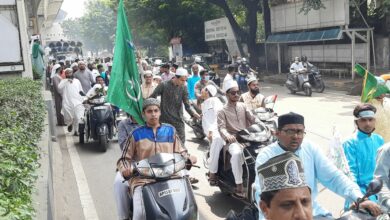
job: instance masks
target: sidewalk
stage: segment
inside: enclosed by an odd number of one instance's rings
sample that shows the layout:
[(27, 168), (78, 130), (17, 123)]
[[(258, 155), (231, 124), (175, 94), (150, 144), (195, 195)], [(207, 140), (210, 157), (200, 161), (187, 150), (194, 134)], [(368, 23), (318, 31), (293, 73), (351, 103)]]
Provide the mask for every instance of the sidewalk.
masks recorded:
[[(360, 95), (361, 87), (361, 80), (357, 80), (353, 81), (349, 78), (344, 78), (338, 79), (340, 78), (336, 77), (323, 76), (324, 84), (325, 82), (326, 89), (342, 91), (344, 91), (352, 95)], [(287, 74), (274, 74), (270, 75), (263, 75), (261, 78), (264, 82), (274, 84), (278, 84), (284, 86), (285, 83), (287, 78)]]

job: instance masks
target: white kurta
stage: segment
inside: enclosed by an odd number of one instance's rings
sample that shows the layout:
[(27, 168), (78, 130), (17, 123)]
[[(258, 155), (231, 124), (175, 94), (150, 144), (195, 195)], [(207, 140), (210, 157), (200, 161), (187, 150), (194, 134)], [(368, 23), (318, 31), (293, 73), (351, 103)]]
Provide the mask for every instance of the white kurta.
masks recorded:
[(218, 130), (217, 117), (218, 113), (223, 107), (222, 102), (216, 97), (211, 97), (204, 101), (201, 106), (202, 110), (202, 126), (205, 134), (208, 135), (210, 130), (212, 133), (212, 141), (210, 147), (210, 156), (208, 161), (209, 165), (209, 169), (211, 173), (217, 173), (218, 169), (218, 163), (220, 151), (224, 145), (224, 141), (220, 135)]
[(68, 126), (73, 124), (73, 129), (77, 129), (80, 121), (84, 114), (85, 109), (82, 103), (84, 98), (78, 93), (83, 90), (80, 81), (77, 79), (63, 79), (58, 86), (59, 90), (61, 90), (63, 95), (62, 109), (61, 112), (64, 116), (64, 121)]

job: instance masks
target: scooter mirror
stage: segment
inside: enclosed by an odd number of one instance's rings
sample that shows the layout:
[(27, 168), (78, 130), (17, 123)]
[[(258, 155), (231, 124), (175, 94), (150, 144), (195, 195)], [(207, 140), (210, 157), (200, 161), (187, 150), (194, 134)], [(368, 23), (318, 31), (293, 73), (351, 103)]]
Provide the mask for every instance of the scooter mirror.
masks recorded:
[(372, 195), (374, 195), (378, 193), (379, 193), (383, 186), (383, 181), (381, 179), (377, 178), (373, 179), (375, 180), (372, 180), (367, 188), (367, 191), (365, 195), (366, 198)]

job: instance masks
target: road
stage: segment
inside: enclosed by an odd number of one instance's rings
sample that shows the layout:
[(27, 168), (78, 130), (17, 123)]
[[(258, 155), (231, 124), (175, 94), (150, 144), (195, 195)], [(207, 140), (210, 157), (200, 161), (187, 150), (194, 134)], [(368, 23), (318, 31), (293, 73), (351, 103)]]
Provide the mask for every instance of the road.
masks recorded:
[[(103, 220), (118, 219), (113, 194), (113, 182), (115, 174), (116, 162), (121, 153), (117, 142), (112, 142), (107, 152), (103, 153), (98, 151), (93, 144), (79, 145), (77, 138), (65, 131), (65, 127), (57, 127), (58, 141), (62, 153), (58, 156), (62, 166), (58, 169), (62, 174), (61, 179), (63, 187), (60, 193), (60, 201), (61, 219), (98, 219)], [(283, 86), (272, 84), (262, 84), (261, 93), (265, 95), (279, 94), (274, 109), (279, 115), (292, 111), (304, 115), (307, 134), (305, 138), (307, 138), (321, 146), (326, 154), (334, 126), (339, 130), (343, 138), (349, 137), (354, 130), (352, 111), (354, 107), (358, 102), (358, 97), (345, 95), (341, 92), (331, 91), (326, 90), (323, 94), (313, 93), (313, 97), (306, 97), (302, 95), (291, 95)], [(224, 219), (228, 211), (232, 209), (239, 211), (245, 206), (241, 202), (221, 193), (217, 187), (210, 187), (205, 176), (206, 170), (203, 166), (202, 161), (203, 155), (206, 149), (206, 142), (196, 140), (191, 130), (187, 127), (187, 137), (186, 146), (192, 154), (197, 156), (201, 169), (194, 168), (189, 172), (201, 181), (194, 187), (194, 191), (201, 219)], [(320, 193), (319, 201), (337, 217), (343, 205), (343, 199), (329, 191), (325, 190)]]

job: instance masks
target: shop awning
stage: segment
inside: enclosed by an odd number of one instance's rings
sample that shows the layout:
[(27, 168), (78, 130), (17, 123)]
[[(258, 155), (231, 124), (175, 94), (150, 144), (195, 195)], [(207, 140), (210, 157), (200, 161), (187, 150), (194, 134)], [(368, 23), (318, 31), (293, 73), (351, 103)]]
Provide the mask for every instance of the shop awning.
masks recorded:
[(268, 36), (266, 43), (292, 43), (317, 41), (338, 40), (342, 38), (342, 30), (339, 28), (334, 28), (336, 29), (332, 29), (317, 31), (311, 31), (296, 33), (275, 34)]

